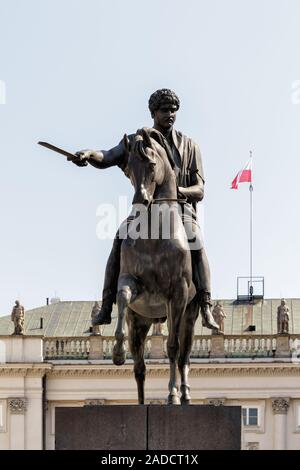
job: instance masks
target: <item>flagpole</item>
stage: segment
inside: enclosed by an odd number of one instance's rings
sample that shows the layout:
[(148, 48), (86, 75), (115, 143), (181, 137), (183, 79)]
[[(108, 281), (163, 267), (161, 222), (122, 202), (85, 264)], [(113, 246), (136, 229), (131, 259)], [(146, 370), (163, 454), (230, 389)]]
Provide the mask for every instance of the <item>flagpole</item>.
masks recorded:
[(231, 189), (237, 190), (240, 183), (249, 182), (250, 206), (249, 220), (250, 222), (250, 235), (249, 239), (250, 249), (250, 283), (248, 282), (248, 297), (250, 301), (252, 301), (254, 292), (253, 285), (253, 201), (252, 168), (252, 151), (250, 151), (250, 158), (245, 167), (241, 170), (238, 173), (234, 179), (231, 184)]
[[(252, 302), (253, 296), (253, 188), (252, 181), (249, 186), (250, 198), (250, 299)], [(250, 151), (251, 169), (252, 167), (252, 151)]]

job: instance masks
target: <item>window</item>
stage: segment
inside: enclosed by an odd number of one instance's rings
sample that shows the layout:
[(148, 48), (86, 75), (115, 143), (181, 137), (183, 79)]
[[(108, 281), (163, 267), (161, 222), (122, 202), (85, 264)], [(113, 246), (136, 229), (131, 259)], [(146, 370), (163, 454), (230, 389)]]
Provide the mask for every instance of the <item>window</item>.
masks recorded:
[(243, 423), (244, 426), (257, 426), (259, 425), (258, 414), (258, 408), (247, 407), (242, 409)]

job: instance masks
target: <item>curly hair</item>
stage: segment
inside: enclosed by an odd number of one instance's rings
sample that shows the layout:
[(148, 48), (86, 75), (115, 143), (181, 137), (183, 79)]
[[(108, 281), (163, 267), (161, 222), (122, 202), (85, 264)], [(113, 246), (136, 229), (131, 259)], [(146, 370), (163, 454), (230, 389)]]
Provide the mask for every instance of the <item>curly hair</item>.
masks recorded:
[(156, 91), (150, 96), (148, 104), (150, 112), (152, 114), (159, 109), (162, 103), (168, 103), (176, 105), (178, 110), (180, 106), (180, 101), (177, 95), (172, 90), (168, 89), (161, 89)]

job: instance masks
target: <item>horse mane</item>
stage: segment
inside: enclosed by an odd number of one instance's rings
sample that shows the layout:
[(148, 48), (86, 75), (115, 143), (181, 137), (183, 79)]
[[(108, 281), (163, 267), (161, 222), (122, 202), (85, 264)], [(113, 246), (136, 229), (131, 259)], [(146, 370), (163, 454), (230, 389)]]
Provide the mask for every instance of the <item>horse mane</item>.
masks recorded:
[[(145, 147), (152, 147), (151, 140), (152, 139), (162, 147), (165, 151), (170, 164), (173, 170), (175, 166), (170, 146), (165, 138), (162, 133), (155, 129), (151, 128), (143, 127), (145, 128), (139, 129), (136, 133), (136, 140), (137, 142), (141, 140), (141, 136)], [(136, 148), (143, 158), (147, 157), (144, 150), (144, 146), (138, 146)]]

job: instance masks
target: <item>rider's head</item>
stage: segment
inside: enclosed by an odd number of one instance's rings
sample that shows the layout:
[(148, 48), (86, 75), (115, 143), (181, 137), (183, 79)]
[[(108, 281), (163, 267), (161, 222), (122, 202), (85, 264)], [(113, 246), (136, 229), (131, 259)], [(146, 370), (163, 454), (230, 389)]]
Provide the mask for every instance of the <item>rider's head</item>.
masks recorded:
[(171, 129), (176, 119), (176, 113), (180, 106), (180, 101), (178, 97), (172, 90), (168, 89), (160, 89), (155, 92), (150, 96), (149, 103), (149, 109), (151, 113), (151, 116), (154, 120), (154, 127), (158, 130), (163, 132)]

